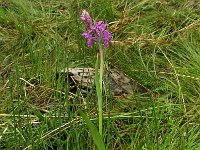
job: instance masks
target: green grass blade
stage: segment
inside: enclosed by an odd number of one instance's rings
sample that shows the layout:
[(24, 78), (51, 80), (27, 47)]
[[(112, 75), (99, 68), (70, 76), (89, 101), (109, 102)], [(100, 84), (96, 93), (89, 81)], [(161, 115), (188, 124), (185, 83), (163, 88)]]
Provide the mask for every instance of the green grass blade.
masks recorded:
[(83, 119), (86, 123), (89, 129), (95, 144), (96, 144), (96, 145), (98, 149), (99, 150), (105, 150), (105, 146), (101, 136), (95, 126), (92, 122), (88, 117), (88, 116), (84, 114), (80, 109), (79, 112)]
[(44, 121), (45, 119), (45, 118), (40, 112), (35, 109), (33, 109), (33, 113), (37, 116), (40, 121)]

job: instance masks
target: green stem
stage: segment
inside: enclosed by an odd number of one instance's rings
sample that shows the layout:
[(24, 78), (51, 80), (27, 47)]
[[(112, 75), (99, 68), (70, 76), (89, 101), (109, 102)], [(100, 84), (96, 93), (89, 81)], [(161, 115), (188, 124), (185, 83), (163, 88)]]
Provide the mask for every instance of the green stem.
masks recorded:
[[(98, 103), (99, 119), (99, 132), (102, 137), (102, 125), (103, 127), (102, 122), (103, 118), (102, 111), (102, 95), (103, 91), (102, 93), (103, 89), (103, 73), (104, 67), (103, 69), (104, 65), (104, 56), (102, 48), (100, 44), (98, 44), (99, 50), (99, 52), (97, 54), (97, 59), (95, 67), (95, 80), (96, 88), (98, 99)], [(100, 69), (99, 68), (99, 57), (100, 59)], [(100, 70), (99, 73), (98, 74), (98, 70)]]
[(102, 48), (100, 44), (99, 45), (100, 59), (100, 80), (99, 78), (101, 92), (102, 93), (103, 89), (102, 91), (103, 82), (103, 78), (104, 64), (104, 56)]
[(101, 136), (102, 134), (102, 125), (103, 127), (102, 122), (102, 116), (103, 118), (102, 113), (102, 104), (103, 98), (102, 100), (103, 96), (102, 98), (103, 88), (102, 89), (103, 85), (103, 78), (104, 64), (104, 56), (102, 48), (100, 44), (99, 45), (100, 59), (100, 80), (99, 78), (100, 86), (101, 96), (101, 100), (99, 106), (99, 131)]

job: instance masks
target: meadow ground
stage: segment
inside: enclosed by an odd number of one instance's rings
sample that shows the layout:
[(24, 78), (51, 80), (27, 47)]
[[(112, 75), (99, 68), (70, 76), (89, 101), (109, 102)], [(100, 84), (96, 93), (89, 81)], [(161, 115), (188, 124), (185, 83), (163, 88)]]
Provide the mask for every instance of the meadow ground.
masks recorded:
[(56, 77), (56, 72), (67, 67), (94, 67), (97, 47), (88, 48), (85, 39), (81, 37), (83, 24), (80, 19), (81, 10), (86, 9), (95, 20), (103, 20), (109, 24), (108, 30), (114, 35), (110, 46), (106, 50), (106, 62), (110, 68), (117, 68), (131, 78), (147, 89), (147, 93), (135, 92), (127, 98), (120, 97), (114, 98), (108, 95), (104, 95), (103, 104), (103, 135), (101, 139), (96, 139), (97, 141), (103, 140), (106, 149), (123, 150), (127, 149), (144, 150), (154, 149), (181, 150), (200, 150), (200, 44), (200, 3), (196, 0), (95, 0), (91, 1), (87, 0), (0, 0), (0, 119), (0, 149), (84, 149), (96, 149), (91, 126), (89, 128), (78, 112), (81, 109), (90, 119), (97, 129), (98, 127), (97, 102), (93, 91), (83, 98), (79, 91), (73, 95), (68, 94), (69, 89), (66, 82)]

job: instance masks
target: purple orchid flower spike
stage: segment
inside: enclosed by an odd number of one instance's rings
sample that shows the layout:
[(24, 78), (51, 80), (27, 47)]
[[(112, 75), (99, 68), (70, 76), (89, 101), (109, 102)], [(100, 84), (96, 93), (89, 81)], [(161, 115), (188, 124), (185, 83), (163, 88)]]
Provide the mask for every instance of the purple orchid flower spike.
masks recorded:
[(87, 29), (88, 30), (84, 29), (84, 33), (81, 35), (84, 37), (88, 40), (87, 43), (90, 48), (93, 44), (93, 40), (94, 41), (98, 42), (103, 40), (105, 46), (108, 47), (109, 45), (109, 40), (112, 39), (112, 36), (108, 30), (106, 30), (106, 29), (108, 25), (109, 24), (104, 23), (103, 21), (99, 21), (93, 25), (92, 26), (92, 21), (90, 20), (92, 20), (89, 14), (86, 10), (83, 10), (80, 18), (85, 22)]

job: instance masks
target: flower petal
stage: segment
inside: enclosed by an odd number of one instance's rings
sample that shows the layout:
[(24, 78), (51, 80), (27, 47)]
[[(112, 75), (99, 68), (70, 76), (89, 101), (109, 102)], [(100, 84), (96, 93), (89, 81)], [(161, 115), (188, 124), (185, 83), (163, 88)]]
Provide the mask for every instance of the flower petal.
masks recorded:
[(88, 39), (87, 44), (90, 48), (93, 44), (92, 39)]
[(86, 32), (85, 32), (80, 35), (86, 38), (88, 37), (88, 33)]
[(103, 21), (99, 21), (94, 25), (98, 27), (99, 26), (103, 23), (105, 23)]
[(101, 34), (99, 30), (97, 29), (95, 29), (95, 31), (98, 37), (100, 37)]
[(112, 37), (112, 36), (109, 31), (105, 30), (104, 31), (104, 38), (106, 38), (111, 39)]
[(86, 31), (81, 34), (83, 37), (88, 38), (92, 38), (92, 33), (91, 35), (92, 31), (93, 30), (89, 30), (87, 33)]
[(106, 29), (107, 25), (108, 24), (102, 23), (99, 27), (100, 30), (103, 31)]
[(109, 41), (106, 37), (104, 40), (104, 44), (107, 48), (109, 45)]

